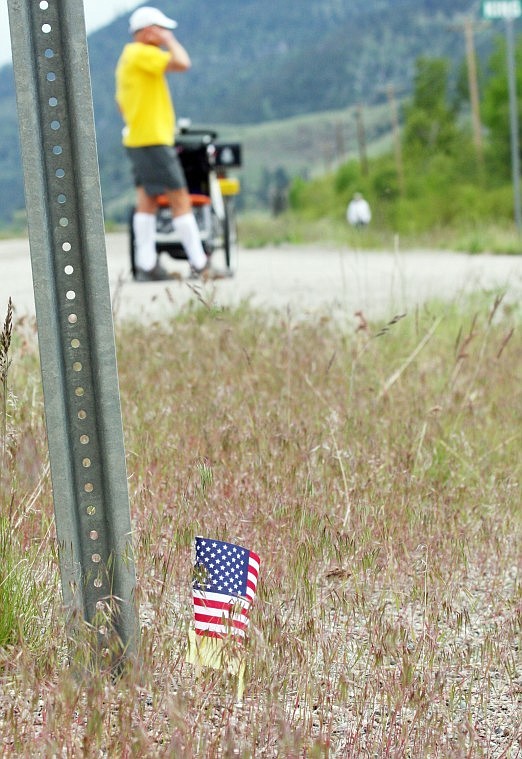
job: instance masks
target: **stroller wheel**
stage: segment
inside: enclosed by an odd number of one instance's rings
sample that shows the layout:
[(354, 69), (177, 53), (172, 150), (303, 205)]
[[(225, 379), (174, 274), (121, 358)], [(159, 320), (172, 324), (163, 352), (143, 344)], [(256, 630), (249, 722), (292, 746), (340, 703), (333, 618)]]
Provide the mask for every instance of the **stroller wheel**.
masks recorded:
[(131, 269), (132, 275), (134, 279), (136, 276), (135, 251), (135, 242), (134, 225), (133, 223), (135, 211), (135, 207), (133, 207), (130, 212), (129, 219), (129, 248)]

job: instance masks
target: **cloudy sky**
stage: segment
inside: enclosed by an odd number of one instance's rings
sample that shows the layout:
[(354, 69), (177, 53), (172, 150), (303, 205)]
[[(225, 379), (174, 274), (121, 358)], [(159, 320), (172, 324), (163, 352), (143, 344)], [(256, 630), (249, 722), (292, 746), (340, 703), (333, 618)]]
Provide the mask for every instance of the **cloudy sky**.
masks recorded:
[[(116, 17), (141, 4), (146, 4), (143, 0), (140, 3), (139, 0), (84, 0), (84, 8), (87, 31), (88, 33), (107, 24)], [(0, 66), (11, 61), (9, 22), (7, 6), (7, 0), (0, 0)]]

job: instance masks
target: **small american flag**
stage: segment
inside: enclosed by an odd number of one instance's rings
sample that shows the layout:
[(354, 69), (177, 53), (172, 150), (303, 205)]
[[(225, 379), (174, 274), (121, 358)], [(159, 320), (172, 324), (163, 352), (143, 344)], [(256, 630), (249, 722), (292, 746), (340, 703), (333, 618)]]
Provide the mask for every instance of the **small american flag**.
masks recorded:
[(193, 594), (196, 635), (217, 638), (229, 636), (244, 637), (248, 626), (248, 614), (256, 593), (260, 560), (254, 552), (240, 546), (225, 542), (196, 536), (196, 561), (194, 569)]

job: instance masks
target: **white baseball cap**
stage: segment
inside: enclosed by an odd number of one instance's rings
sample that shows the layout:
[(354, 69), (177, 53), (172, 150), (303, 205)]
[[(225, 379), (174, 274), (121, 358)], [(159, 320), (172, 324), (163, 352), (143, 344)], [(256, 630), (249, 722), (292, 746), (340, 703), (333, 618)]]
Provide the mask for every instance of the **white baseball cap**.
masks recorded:
[(157, 26), (169, 29), (173, 29), (177, 27), (177, 22), (163, 14), (159, 9), (149, 6), (144, 6), (135, 10), (130, 17), (129, 22), (129, 30), (131, 34), (150, 26)]

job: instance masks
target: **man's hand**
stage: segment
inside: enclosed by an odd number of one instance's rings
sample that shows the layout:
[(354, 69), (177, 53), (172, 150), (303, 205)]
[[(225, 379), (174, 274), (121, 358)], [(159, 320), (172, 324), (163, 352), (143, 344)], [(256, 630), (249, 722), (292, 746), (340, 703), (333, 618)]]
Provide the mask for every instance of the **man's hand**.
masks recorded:
[(158, 46), (163, 46), (167, 47), (174, 39), (174, 36), (171, 30), (157, 26), (150, 26), (143, 30), (143, 41), (147, 44), (152, 44)]
[(171, 54), (171, 59), (167, 66), (167, 71), (184, 71), (190, 68), (191, 62), (187, 52), (183, 46), (177, 41), (171, 30), (157, 26), (150, 26), (141, 31), (140, 40), (144, 43), (166, 48)]

